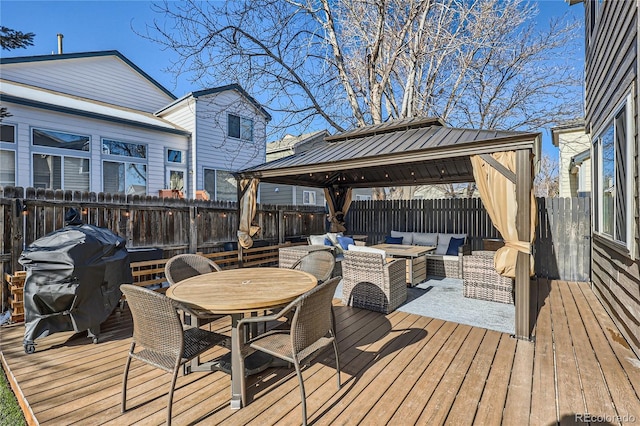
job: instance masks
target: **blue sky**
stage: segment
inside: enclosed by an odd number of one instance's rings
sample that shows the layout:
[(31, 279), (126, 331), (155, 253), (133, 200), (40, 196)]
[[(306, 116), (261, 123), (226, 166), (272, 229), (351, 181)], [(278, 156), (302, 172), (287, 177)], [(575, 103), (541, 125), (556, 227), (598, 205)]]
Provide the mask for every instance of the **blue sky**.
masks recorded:
[[(179, 97), (191, 91), (202, 89), (187, 81), (186, 76), (174, 81), (174, 76), (164, 71), (170, 64), (172, 53), (168, 51), (163, 51), (160, 46), (137, 35), (133, 29), (144, 33), (145, 25), (159, 17), (151, 9), (151, 2), (126, 0), (118, 1), (11, 1), (1, 0), (0, 5), (0, 23), (4, 26), (17, 30), (36, 33), (34, 46), (24, 49), (0, 52), (3, 57), (43, 55), (57, 52), (57, 33), (64, 34), (64, 53), (70, 53), (109, 50), (118, 50), (152, 77)], [(583, 13), (582, 5), (570, 7), (564, 0), (544, 0), (538, 2), (540, 11), (539, 22), (545, 23), (551, 18), (568, 13), (582, 21)], [(556, 157), (558, 152), (551, 144), (550, 136), (548, 130), (541, 130), (543, 134), (543, 150)], [(576, 69), (582, 70), (583, 64), (576, 64)], [(220, 81), (220, 85), (228, 83)]]

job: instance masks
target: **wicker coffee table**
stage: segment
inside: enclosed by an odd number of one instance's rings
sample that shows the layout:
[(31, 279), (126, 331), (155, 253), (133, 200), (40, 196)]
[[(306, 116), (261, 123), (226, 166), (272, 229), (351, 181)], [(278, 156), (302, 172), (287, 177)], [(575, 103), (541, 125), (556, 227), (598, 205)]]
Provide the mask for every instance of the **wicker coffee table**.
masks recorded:
[(406, 281), (409, 286), (413, 286), (425, 280), (427, 272), (426, 263), (426, 259), (424, 255), (434, 250), (437, 247), (429, 246), (403, 245), (396, 244), (378, 244), (371, 247), (384, 250), (388, 256), (396, 258), (404, 258), (406, 261)]

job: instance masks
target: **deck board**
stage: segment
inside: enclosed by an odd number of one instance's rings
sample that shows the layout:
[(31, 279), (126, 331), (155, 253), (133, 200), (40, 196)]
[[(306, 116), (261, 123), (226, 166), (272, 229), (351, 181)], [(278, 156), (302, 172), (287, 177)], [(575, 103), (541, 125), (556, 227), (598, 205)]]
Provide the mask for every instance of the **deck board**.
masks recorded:
[[(475, 411), (480, 400), (494, 358), (500, 341), (501, 333), (494, 331), (487, 330), (479, 349), (468, 371), (452, 405), (445, 423), (449, 425), (458, 426), (470, 425), (473, 424)], [(470, 415), (470, 411), (473, 411), (473, 415)]]
[[(626, 419), (640, 419), (640, 365), (587, 283), (537, 280), (535, 342), (518, 340), (502, 333), (396, 311), (388, 315), (343, 306), (335, 300), (343, 388), (337, 389), (333, 351), (325, 351), (303, 371), (310, 424), (320, 425), (341, 424), (419, 424), (484, 425), (517, 424), (544, 425), (576, 422), (575, 415), (587, 414)], [(120, 413), (122, 374), (131, 335), (131, 319), (127, 309), (104, 323), (99, 345), (71, 333), (58, 333), (38, 340), (35, 354), (25, 355), (22, 345), (23, 326), (0, 327), (1, 360), (19, 386), (23, 404), (31, 409), (38, 424), (164, 425), (169, 375), (145, 365), (132, 363), (128, 389), (128, 412)], [(242, 410), (229, 409), (230, 378), (222, 372), (196, 373), (178, 377), (173, 406), (173, 424), (240, 425), (300, 424), (300, 395), (295, 371), (285, 368), (272, 368), (248, 379), (248, 393), (252, 401)], [(230, 324), (228, 316), (210, 325), (215, 331), (229, 333)], [(223, 347), (205, 353), (205, 361), (227, 352)]]

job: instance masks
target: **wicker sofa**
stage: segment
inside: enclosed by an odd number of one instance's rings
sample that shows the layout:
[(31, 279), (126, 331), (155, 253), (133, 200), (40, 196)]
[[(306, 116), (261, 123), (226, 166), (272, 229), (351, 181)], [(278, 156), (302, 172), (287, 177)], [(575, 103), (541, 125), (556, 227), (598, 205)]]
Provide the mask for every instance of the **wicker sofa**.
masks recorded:
[(343, 277), (342, 300), (345, 305), (381, 312), (386, 314), (391, 312), (405, 302), (407, 297), (407, 290), (405, 278), (406, 268), (404, 260), (394, 260), (387, 263), (384, 254), (376, 252), (372, 249), (364, 251), (368, 248), (351, 246), (344, 253), (343, 268)]
[[(391, 231), (391, 237), (403, 237), (403, 244), (414, 245), (435, 246), (436, 250), (425, 255), (427, 264), (427, 274), (431, 275), (461, 279), (463, 278), (463, 257), (471, 253), (466, 234), (405, 232)], [(446, 255), (451, 238), (465, 238), (464, 244), (457, 248), (457, 254), (453, 255)]]
[(500, 275), (495, 271), (494, 264), (495, 251), (474, 251), (468, 256), (464, 256), (463, 283), (463, 291), (465, 297), (492, 301), (511, 304), (514, 304), (514, 287), (512, 279)]

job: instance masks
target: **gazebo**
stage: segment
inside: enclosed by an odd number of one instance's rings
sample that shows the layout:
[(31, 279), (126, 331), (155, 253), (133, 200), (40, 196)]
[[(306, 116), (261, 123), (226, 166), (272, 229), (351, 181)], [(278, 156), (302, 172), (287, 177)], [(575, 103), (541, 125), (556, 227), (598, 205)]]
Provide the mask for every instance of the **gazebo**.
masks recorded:
[(324, 142), (308, 151), (249, 168), (236, 173), (241, 211), (238, 235), (240, 246), (247, 248), (252, 244), (251, 236), (259, 229), (252, 225), (259, 181), (323, 188), (329, 207), (332, 228), (339, 231), (344, 225), (343, 216), (347, 214), (351, 200), (351, 189), (361, 187), (383, 187), (428, 184), (476, 182), (481, 199), (493, 222), (505, 241), (505, 246), (497, 252), (495, 260), (496, 270), (503, 275), (515, 278), (515, 334), (517, 338), (530, 340), (532, 327), (530, 312), (530, 277), (533, 273), (532, 245), (535, 233), (536, 207), (532, 189), (535, 161), (539, 156), (541, 133), (489, 130), (465, 129), (448, 127), (438, 118), (413, 118), (364, 127), (327, 137)]

